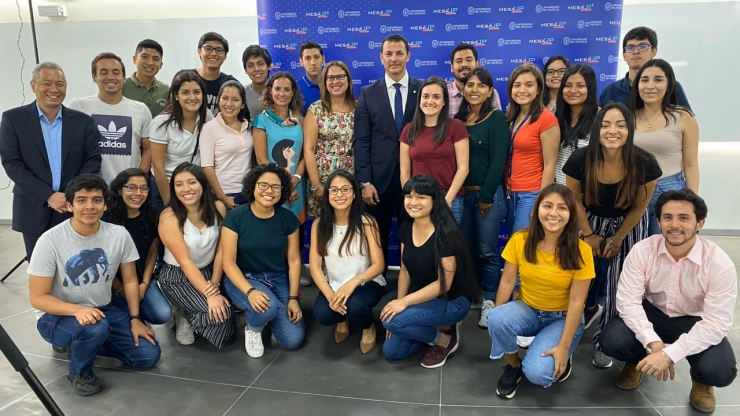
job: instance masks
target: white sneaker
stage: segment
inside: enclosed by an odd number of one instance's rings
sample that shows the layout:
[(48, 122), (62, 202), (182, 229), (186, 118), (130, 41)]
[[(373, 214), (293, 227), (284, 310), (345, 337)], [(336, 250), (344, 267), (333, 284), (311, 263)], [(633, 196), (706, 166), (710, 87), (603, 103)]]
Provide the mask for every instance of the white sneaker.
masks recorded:
[(487, 323), (487, 318), (489, 313), (494, 309), (495, 305), (492, 300), (483, 300), (481, 307), (481, 312), (479, 321), (478, 326), (481, 328), (488, 328)]
[(517, 345), (521, 348), (525, 349), (529, 348), (535, 337), (534, 337), (517, 336)]
[(184, 316), (182, 312), (179, 310), (175, 316), (176, 330), (176, 339), (179, 344), (184, 345), (192, 345), (195, 341), (194, 329)]
[(245, 328), (245, 348), (248, 355), (253, 358), (259, 358), (263, 356), (264, 352), (264, 348), (262, 340), (261, 333), (254, 331)]
[(303, 287), (311, 286), (312, 282), (312, 279), (310, 275), (310, 271), (305, 265), (301, 265), (301, 269), (300, 286), (305, 286)]

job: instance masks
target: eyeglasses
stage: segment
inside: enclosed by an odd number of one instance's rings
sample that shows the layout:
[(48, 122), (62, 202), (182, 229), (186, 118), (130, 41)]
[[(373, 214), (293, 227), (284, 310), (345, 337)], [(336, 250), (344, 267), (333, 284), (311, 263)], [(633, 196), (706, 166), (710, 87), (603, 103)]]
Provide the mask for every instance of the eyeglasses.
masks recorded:
[(560, 69), (556, 69), (558, 70), (553, 69), (549, 69), (546, 71), (546, 75), (551, 76), (557, 74), (562, 76), (563, 75), (566, 73), (566, 69), (564, 68)]
[(141, 192), (142, 193), (148, 193), (150, 189), (150, 187), (146, 186), (137, 187), (136, 185), (130, 184), (131, 185), (126, 185), (122, 187), (124, 188), (130, 192), (136, 192), (137, 190)]
[(350, 186), (344, 186), (340, 188), (336, 187), (332, 187), (328, 188), (328, 192), (332, 195), (336, 195), (341, 192), (342, 195), (346, 195), (350, 194), (353, 190), (354, 189)]
[(640, 52), (646, 52), (651, 49), (652, 45), (648, 43), (641, 43), (637, 45), (628, 45), (623, 48), (624, 52), (629, 53), (634, 53), (636, 49)]
[(345, 74), (340, 74), (336, 75), (328, 75), (326, 76), (326, 80), (327, 82), (331, 82), (335, 80), (340, 81), (344, 81), (347, 77), (347, 75)]
[(271, 185), (271, 184), (264, 182), (257, 182), (257, 188), (264, 191), (270, 189), (274, 192), (280, 192), (282, 188), (282, 185), (276, 184)]
[(202, 47), (203, 51), (207, 54), (212, 54), (210, 53), (216, 52), (218, 56), (219, 55), (224, 55), (225, 51), (226, 50), (222, 47), (213, 47), (209, 45), (206, 45)]

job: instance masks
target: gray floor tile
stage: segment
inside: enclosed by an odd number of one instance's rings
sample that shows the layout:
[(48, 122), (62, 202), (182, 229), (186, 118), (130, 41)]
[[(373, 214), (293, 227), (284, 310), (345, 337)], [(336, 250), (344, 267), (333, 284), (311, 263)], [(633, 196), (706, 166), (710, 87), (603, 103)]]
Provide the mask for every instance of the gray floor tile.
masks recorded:
[[(23, 378), (20, 373), (16, 372), (4, 356), (0, 356), (0, 388), (0, 407), (20, 398), (32, 391)], [(30, 367), (41, 383), (47, 383), (59, 377), (67, 374), (67, 362), (29, 356), (25, 356), (28, 362)]]
[[(656, 407), (662, 416), (697, 416), (706, 415), (706, 413), (699, 412), (691, 407), (687, 402), (686, 406), (662, 407)], [(715, 410), (711, 415), (714, 416), (737, 416), (740, 412), (740, 407), (736, 406), (730, 406), (718, 404)]]
[(361, 416), (439, 416), (439, 405), (430, 406), (426, 405), (398, 403), (391, 403), (380, 401), (360, 400), (322, 395), (300, 394), (293, 394), (284, 392), (257, 390), (250, 388), (236, 404), (225, 416), (258, 415), (274, 415), (278, 416), (301, 415), (338, 415)]
[(508, 407), (504, 408), (478, 407), (455, 407), (443, 406), (441, 416), (489, 416), (499, 414), (504, 414), (507, 416), (592, 416), (602, 414), (607, 414), (610, 416), (658, 416), (661, 414), (651, 407), (613, 408), (598, 407), (580, 408), (559, 408), (539, 407), (516, 408)]
[[(47, 388), (59, 406), (67, 415), (84, 416), (117, 415), (223, 415), (245, 390), (244, 388), (204, 383), (175, 378), (168, 378), (100, 368), (95, 368), (96, 372), (104, 386), (104, 390), (96, 395), (83, 398), (75, 395), (70, 383), (64, 378), (52, 382)], [(45, 414), (43, 406), (35, 396), (29, 396), (22, 400), (2, 409), (0, 415), (17, 416)]]

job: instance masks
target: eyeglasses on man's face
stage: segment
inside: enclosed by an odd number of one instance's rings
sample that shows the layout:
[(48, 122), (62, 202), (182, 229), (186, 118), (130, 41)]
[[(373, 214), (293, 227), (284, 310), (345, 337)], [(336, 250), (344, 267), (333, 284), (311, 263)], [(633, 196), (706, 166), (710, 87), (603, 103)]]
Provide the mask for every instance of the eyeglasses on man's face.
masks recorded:
[(640, 52), (646, 52), (650, 50), (652, 46), (651, 44), (647, 43), (641, 43), (637, 45), (626, 45), (623, 50), (627, 53), (634, 53), (635, 51), (636, 50)]
[(209, 45), (205, 45), (202, 47), (203, 51), (207, 54), (210, 54), (214, 52), (218, 55), (224, 55), (225, 51), (226, 50), (222, 47), (214, 47)]

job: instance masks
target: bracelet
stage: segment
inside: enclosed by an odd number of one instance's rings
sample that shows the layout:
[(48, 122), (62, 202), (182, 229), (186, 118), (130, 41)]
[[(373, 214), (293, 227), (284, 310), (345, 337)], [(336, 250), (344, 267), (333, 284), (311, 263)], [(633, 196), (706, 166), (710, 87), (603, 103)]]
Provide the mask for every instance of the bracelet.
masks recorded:
[(289, 300), (295, 300), (299, 301), (301, 298), (300, 294), (299, 296), (289, 296)]
[(142, 285), (143, 284), (147, 286), (151, 285), (147, 282), (146, 281), (142, 281)]
[(140, 321), (141, 321), (141, 319), (139, 315), (131, 315), (130, 318), (130, 320), (132, 320), (136, 319)]
[(593, 233), (587, 235), (583, 235), (584, 240), (586, 238), (592, 237), (591, 236), (595, 235), (595, 232), (591, 232)]
[(317, 190), (321, 185), (314, 187), (312, 186), (310, 189), (312, 192)]
[(294, 174), (291, 176), (298, 178), (300, 181), (302, 178), (302, 176), (298, 174)]
[(248, 298), (248, 296), (256, 289), (253, 287), (251, 288), (246, 292), (245, 293), (246, 298)]

